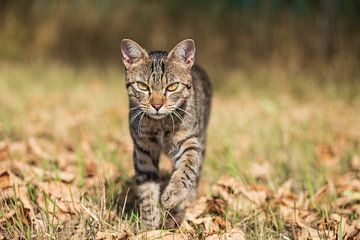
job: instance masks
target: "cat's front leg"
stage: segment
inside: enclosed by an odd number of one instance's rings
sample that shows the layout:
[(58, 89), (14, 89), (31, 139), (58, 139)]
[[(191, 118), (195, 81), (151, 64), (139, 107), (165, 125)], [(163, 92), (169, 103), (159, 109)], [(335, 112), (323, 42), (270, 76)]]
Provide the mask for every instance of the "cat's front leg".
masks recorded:
[(147, 229), (154, 229), (158, 227), (160, 223), (160, 210), (159, 205), (160, 191), (159, 174), (158, 163), (160, 151), (156, 145), (150, 146), (144, 141), (138, 140), (139, 142), (135, 141), (134, 152), (134, 163), (136, 175), (137, 189), (137, 197), (139, 202), (139, 206), (140, 216), (142, 221)]
[(141, 220), (144, 225), (146, 229), (155, 229), (159, 226), (160, 222), (160, 210), (158, 204), (159, 204), (160, 186), (158, 182), (149, 181), (144, 183), (137, 186), (137, 195), (139, 202), (139, 208)]
[(203, 156), (203, 149), (201, 145), (196, 137), (192, 137), (182, 142), (175, 149), (171, 155), (174, 165), (174, 171), (169, 182), (169, 183), (161, 197), (162, 204), (165, 208), (170, 209), (176, 208), (183, 202), (194, 195), (194, 191), (195, 192), (200, 169)]

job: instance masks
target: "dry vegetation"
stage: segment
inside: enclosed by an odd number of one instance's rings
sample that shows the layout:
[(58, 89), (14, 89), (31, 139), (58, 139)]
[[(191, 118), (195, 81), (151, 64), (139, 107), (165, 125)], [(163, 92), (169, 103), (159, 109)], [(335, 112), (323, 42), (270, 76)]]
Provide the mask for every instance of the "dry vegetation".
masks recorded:
[[(163, 230), (143, 232), (134, 206), (133, 191), (132, 146), (127, 127), (127, 99), (120, 68), (101, 69), (93, 67), (75, 68), (58, 64), (29, 65), (1, 63), (0, 71), (0, 239), (126, 239), (131, 237), (137, 239), (360, 239), (360, 127), (359, 123), (360, 95), (359, 83), (342, 74), (345, 85), (333, 80), (336, 74), (320, 75), (296, 72), (274, 67), (259, 68), (255, 71), (240, 71), (229, 74), (224, 82), (215, 81), (215, 94), (209, 131), (207, 156), (204, 164), (198, 200), (187, 208), (183, 221), (174, 229), (164, 226)], [(169, 163), (165, 157), (162, 161), (162, 169), (169, 170)]]

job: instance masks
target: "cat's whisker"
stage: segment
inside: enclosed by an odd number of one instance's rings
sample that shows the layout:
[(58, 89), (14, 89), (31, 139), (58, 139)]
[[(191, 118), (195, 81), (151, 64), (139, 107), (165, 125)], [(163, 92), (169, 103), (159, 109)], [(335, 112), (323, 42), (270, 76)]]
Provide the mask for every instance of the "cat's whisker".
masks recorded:
[(130, 108), (129, 111), (131, 111), (141, 108), (138, 106), (136, 107)]
[(174, 113), (177, 118), (178, 116), (178, 118), (182, 123), (183, 121), (183, 120), (176, 111), (171, 112)]
[(192, 114), (185, 110), (179, 107), (176, 107), (176, 109), (181, 111), (187, 114), (192, 117), (194, 117)]
[(130, 120), (130, 124), (143, 112), (140, 110), (137, 112), (136, 112)]
[(172, 113), (170, 113), (170, 115), (172, 122), (172, 132), (174, 136), (174, 132), (175, 128), (174, 130), (175, 123), (174, 125), (174, 119), (172, 115)]
[(145, 114), (146, 113), (142, 113), (142, 114), (139, 121), (138, 126), (138, 135), (142, 138), (141, 123), (142, 120)]
[(194, 115), (183, 109), (179, 107), (176, 107), (176, 110), (180, 110), (186, 114), (187, 114), (193, 119), (197, 122), (198, 122), (198, 120)]

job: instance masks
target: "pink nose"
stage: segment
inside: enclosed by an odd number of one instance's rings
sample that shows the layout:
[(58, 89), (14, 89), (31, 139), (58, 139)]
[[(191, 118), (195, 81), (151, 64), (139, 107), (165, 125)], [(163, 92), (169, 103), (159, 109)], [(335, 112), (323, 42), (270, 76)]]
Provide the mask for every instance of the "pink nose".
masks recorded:
[(162, 106), (162, 104), (152, 104), (153, 108), (158, 111)]

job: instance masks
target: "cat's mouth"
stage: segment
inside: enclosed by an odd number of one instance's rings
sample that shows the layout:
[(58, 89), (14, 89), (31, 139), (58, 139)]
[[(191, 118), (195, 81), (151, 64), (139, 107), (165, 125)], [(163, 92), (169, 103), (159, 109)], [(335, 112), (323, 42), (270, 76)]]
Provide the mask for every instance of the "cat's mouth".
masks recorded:
[(148, 116), (154, 119), (158, 119), (156, 120), (162, 119), (168, 116), (169, 115), (165, 113), (164, 115), (164, 113), (160, 114), (161, 113), (158, 113), (154, 114), (148, 114)]

